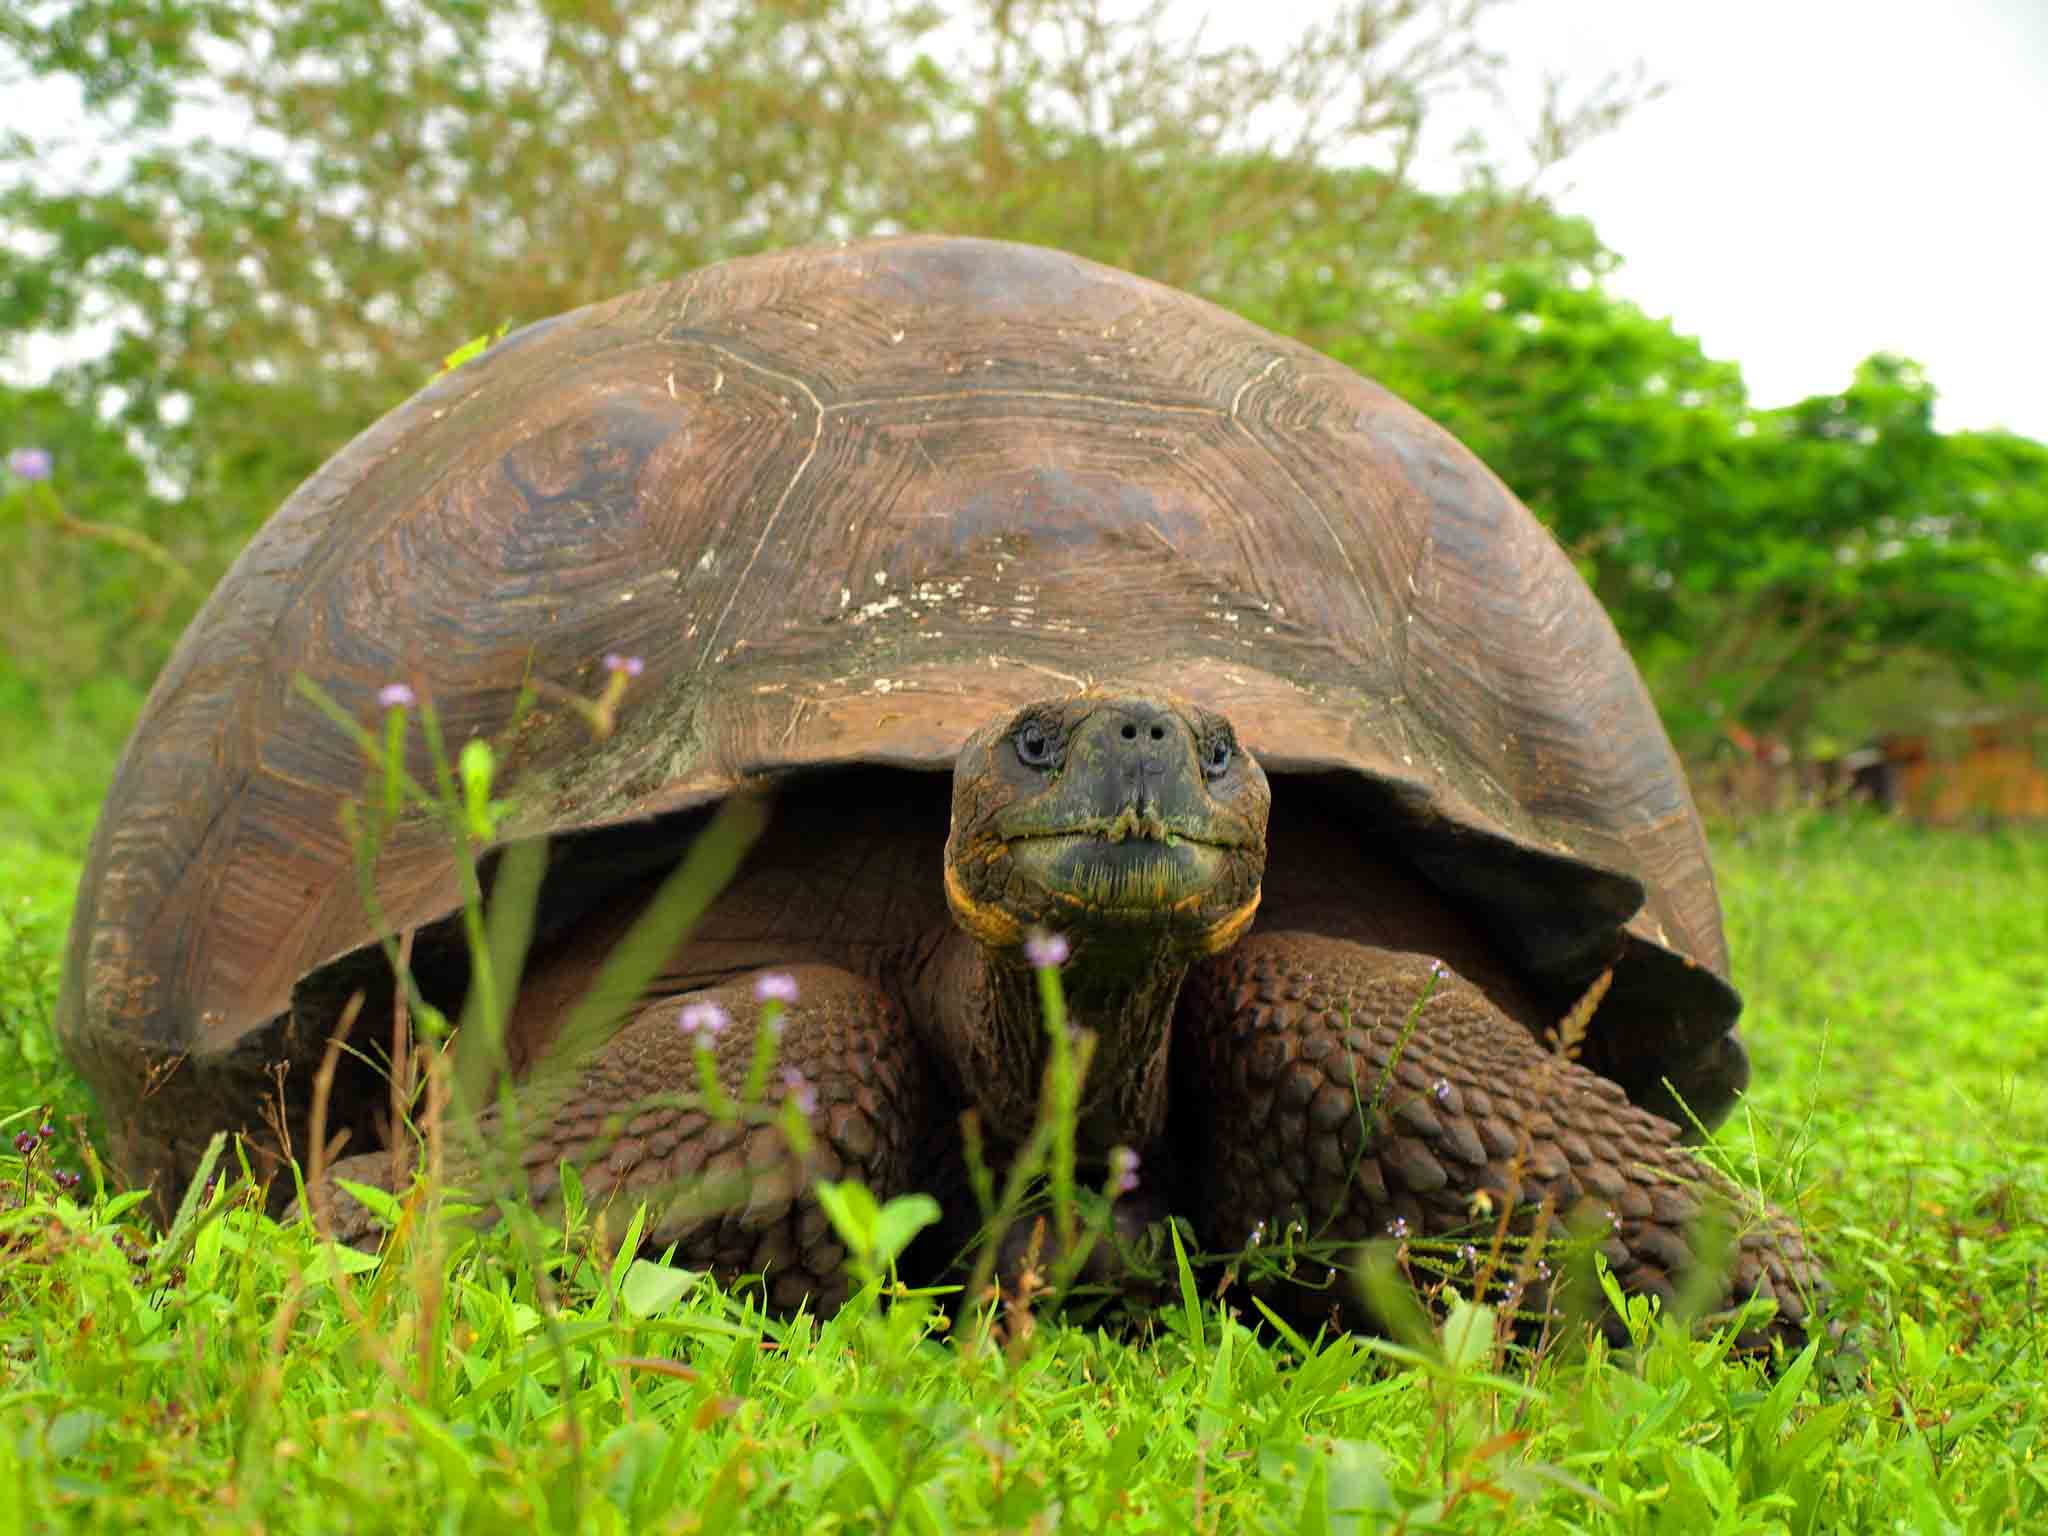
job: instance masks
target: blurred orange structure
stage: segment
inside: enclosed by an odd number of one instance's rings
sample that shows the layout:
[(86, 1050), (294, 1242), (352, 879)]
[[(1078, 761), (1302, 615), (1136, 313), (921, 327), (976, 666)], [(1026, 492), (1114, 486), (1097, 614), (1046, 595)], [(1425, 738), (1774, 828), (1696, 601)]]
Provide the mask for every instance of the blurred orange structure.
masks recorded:
[(2048, 819), (2048, 715), (2023, 715), (1967, 722), (1959, 731), (1889, 734), (1878, 738), (1873, 798), (1916, 819), (1943, 825), (1972, 819), (2027, 820)]
[(1867, 748), (1826, 760), (1802, 758), (1780, 739), (1754, 734), (1736, 723), (1724, 726), (1721, 751), (1694, 771), (1694, 784), (1704, 803), (1724, 814), (1747, 814), (1799, 805), (1829, 805), (1858, 799), (1933, 825), (1985, 820), (2048, 820), (2048, 713), (2024, 713), (1941, 724), (1922, 731), (1886, 733)]

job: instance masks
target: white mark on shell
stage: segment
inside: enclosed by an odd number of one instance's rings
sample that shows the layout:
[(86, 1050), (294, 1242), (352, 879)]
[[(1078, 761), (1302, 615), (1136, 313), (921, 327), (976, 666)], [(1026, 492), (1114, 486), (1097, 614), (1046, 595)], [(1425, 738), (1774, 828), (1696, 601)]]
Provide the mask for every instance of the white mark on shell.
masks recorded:
[(865, 605), (852, 616), (850, 622), (858, 625), (883, 615), (902, 606), (902, 598), (893, 594), (884, 599)]

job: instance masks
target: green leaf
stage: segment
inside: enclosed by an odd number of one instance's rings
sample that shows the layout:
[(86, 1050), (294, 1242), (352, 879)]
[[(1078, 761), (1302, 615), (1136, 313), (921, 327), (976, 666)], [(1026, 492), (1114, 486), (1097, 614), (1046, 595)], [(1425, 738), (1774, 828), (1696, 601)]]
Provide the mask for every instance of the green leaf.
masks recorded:
[(473, 337), (445, 356), (440, 373), (445, 374), (451, 372), (473, 359), (480, 356), (505, 336), (510, 326), (510, 321), (502, 322), (493, 331)]
[(381, 1254), (365, 1252), (348, 1244), (334, 1241), (325, 1241), (320, 1244), (321, 1263), (312, 1271), (315, 1277), (324, 1279), (330, 1268), (348, 1275), (367, 1273), (378, 1268), (382, 1261)]
[(694, 1272), (642, 1259), (634, 1259), (628, 1267), (619, 1289), (621, 1303), (636, 1317), (645, 1318), (667, 1310), (698, 1284), (701, 1277)]
[(1455, 1373), (1478, 1372), (1490, 1362), (1495, 1344), (1496, 1312), (1492, 1306), (1471, 1302), (1452, 1290), (1448, 1310), (1440, 1329), (1441, 1346), (1444, 1360)]
[(1191, 1265), (1181, 1238), (1178, 1222), (1169, 1220), (1166, 1224), (1172, 1242), (1183, 1320), (1190, 1346), (1198, 1353), (1206, 1347), (1202, 1312)]
[(877, 1265), (885, 1266), (893, 1264), (919, 1232), (941, 1219), (942, 1211), (937, 1201), (928, 1195), (919, 1193), (894, 1197), (881, 1207), (873, 1225), (873, 1258)]
[(377, 1186), (337, 1177), (334, 1183), (358, 1202), (386, 1227), (396, 1227), (402, 1218), (402, 1204), (398, 1197), (389, 1191)]
[(819, 1179), (813, 1185), (815, 1196), (841, 1240), (863, 1263), (871, 1263), (876, 1248), (881, 1209), (871, 1192), (856, 1180), (838, 1181)]

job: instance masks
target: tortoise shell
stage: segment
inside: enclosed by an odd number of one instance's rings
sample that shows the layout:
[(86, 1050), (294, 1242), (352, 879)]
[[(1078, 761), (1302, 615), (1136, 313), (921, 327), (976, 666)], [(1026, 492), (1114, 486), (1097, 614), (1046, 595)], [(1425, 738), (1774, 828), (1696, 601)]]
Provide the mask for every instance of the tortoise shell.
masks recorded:
[[(1109, 676), (1166, 689), (1226, 712), (1271, 775), (1330, 779), (1562, 1005), (1611, 966), (1588, 1048), (1639, 1098), (1680, 1063), (1708, 1059), (1704, 1110), (1716, 1114), (1743, 1074), (1716, 891), (1698, 818), (1679, 764), (1611, 623), (1548, 533), (1469, 452), (1411, 408), (1343, 366), (1185, 294), (1054, 251), (979, 240), (908, 238), (740, 259), (520, 329), (373, 424), (298, 490), (256, 536), (197, 618), (150, 695), (95, 831), (68, 946), (59, 1032), (104, 1096), (134, 1098), (136, 1056), (222, 1054), (285, 1015), (300, 979), (372, 941), (341, 812), (365, 784), (358, 746), (294, 686), (301, 673), (361, 720), (394, 680), (434, 704), (449, 742), (493, 741), (513, 805), (507, 838), (572, 832), (673, 812), (791, 770), (864, 763), (942, 772), (977, 725), (1051, 689)], [(431, 923), (458, 905), (456, 873), (439, 830), (417, 819), (394, 831), (375, 870), (383, 911), (396, 929)], [(561, 695), (599, 693), (607, 652), (644, 660), (611, 736), (599, 741)]]

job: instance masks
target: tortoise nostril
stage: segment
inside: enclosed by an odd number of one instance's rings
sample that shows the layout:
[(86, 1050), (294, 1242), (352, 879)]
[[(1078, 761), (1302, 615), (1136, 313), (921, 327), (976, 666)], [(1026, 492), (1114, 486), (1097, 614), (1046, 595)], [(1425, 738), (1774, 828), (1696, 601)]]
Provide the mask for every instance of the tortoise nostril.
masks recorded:
[(1166, 734), (1163, 726), (1155, 724), (1151, 727), (1150, 736), (1153, 741), (1160, 741), (1164, 739)]
[(1120, 734), (1124, 740), (1135, 740), (1137, 733), (1135, 725), (1126, 722), (1122, 727)]

